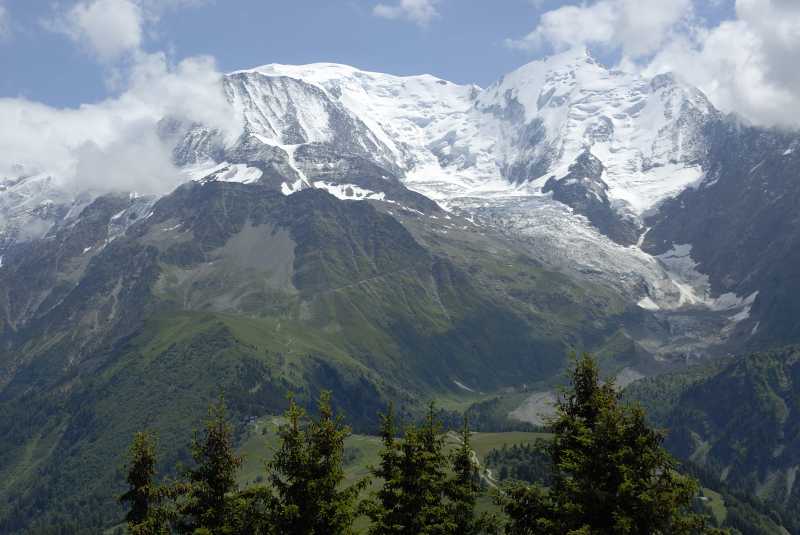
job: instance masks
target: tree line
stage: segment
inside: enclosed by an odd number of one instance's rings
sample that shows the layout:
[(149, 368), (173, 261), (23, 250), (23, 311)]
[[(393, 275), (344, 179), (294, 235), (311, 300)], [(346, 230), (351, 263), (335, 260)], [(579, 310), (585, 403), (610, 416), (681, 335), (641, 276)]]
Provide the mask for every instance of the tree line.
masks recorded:
[(613, 384), (600, 382), (597, 364), (588, 354), (575, 361), (569, 386), (559, 399), (556, 415), (549, 424), (554, 437), (543, 448), (549, 460), (546, 485), (511, 482), (493, 491), (496, 513), (478, 512), (476, 505), (482, 489), (468, 424), (465, 418), (457, 448), (446, 452), (444, 434), (432, 404), (423, 422), (398, 429), (391, 406), (381, 418), (381, 449), (378, 464), (370, 468), (371, 477), (345, 485), (344, 444), (350, 430), (332, 409), (330, 393), (323, 393), (318, 400), (318, 416), (310, 419), (292, 399), (278, 433), (279, 445), (272, 459), (265, 463), (265, 483), (239, 490), (235, 479), (243, 459), (235, 453), (232, 428), (227, 418), (223, 399), (211, 408), (204, 428), (190, 444), (194, 465), (175, 479), (156, 482), (154, 437), (144, 431), (134, 435), (127, 470), (128, 491), (118, 498), (127, 507), (126, 522), (131, 535), (186, 533), (196, 535), (345, 535), (354, 533), (357, 518), (369, 535), (467, 535), (490, 534), (525, 535), (633, 535), (723, 533), (707, 526), (707, 519), (694, 511), (699, 489), (695, 480), (678, 472), (676, 461), (662, 448), (663, 434), (648, 427), (642, 409), (621, 404)]

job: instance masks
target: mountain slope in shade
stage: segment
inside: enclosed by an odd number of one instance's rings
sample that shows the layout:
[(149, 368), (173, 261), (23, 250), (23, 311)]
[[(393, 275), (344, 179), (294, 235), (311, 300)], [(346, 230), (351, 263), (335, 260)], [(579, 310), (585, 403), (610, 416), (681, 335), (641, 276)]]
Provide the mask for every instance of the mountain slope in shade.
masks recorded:
[(667, 445), (676, 455), (704, 467), (735, 491), (757, 496), (786, 510), (790, 515), (791, 525), (800, 527), (800, 518), (797, 514), (800, 497), (800, 483), (797, 478), (800, 467), (800, 351), (790, 348), (754, 354), (721, 362), (707, 367), (645, 380), (628, 388), (627, 395), (643, 404), (656, 424), (669, 429)]
[(767, 345), (773, 340), (793, 342), (800, 340), (800, 222), (797, 209), (800, 198), (800, 133), (761, 129), (744, 125), (732, 117), (708, 131), (709, 147), (705, 165), (709, 176), (699, 189), (687, 191), (664, 204), (648, 223), (652, 228), (643, 241), (644, 248), (654, 254), (662, 254), (680, 244), (691, 244), (691, 253), (701, 271), (708, 274), (714, 291), (756, 296), (750, 313), (737, 327), (742, 335), (751, 338), (752, 348)]

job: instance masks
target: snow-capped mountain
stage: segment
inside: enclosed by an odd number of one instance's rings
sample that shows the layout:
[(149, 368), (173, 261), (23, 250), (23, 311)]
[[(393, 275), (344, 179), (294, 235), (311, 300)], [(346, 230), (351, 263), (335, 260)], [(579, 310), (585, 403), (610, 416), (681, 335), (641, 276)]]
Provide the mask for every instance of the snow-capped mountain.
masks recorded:
[[(659, 250), (658, 258), (640, 249), (647, 234), (647, 220), (664, 201), (702, 183), (708, 168), (709, 132), (724, 119), (701, 92), (666, 73), (652, 78), (604, 67), (581, 48), (525, 65), (486, 89), (471, 85), (459, 85), (427, 75), (403, 77), (364, 71), (338, 64), (270, 65), (230, 73), (223, 81), (232, 112), (242, 119), (243, 134), (232, 144), (207, 126), (163, 119), (160, 135), (174, 144), (174, 157), (187, 180), (257, 182), (289, 195), (304, 188), (322, 188), (341, 198), (390, 202), (421, 214), (441, 208), (461, 213), (476, 223), (526, 239), (546, 263), (560, 270), (612, 286), (645, 309), (674, 310), (690, 305), (726, 311), (728, 329), (747, 315), (753, 296), (713, 291), (708, 278), (697, 270), (689, 245), (675, 243), (674, 250)], [(35, 219), (37, 236), (76, 214), (88, 198), (57, 190), (46, 175), (5, 181), (0, 197), (6, 241), (28, 238), (21, 230)]]
[[(310, 164), (307, 154), (297, 162), (297, 147), (327, 144), (343, 154), (363, 156), (401, 178), (407, 186), (446, 204), (467, 196), (491, 197), (539, 192), (548, 176), (566, 174), (570, 166), (587, 148), (605, 164), (610, 200), (621, 209), (637, 216), (701, 178), (700, 160), (703, 154), (702, 129), (707, 120), (718, 114), (701, 92), (665, 75), (650, 79), (605, 68), (582, 48), (529, 64), (508, 75), (488, 89), (454, 84), (431, 76), (402, 77), (366, 72), (342, 65), (320, 64), (301, 66), (270, 65), (233, 73), (226, 78), (226, 89), (236, 112), (245, 118), (245, 134), (286, 153), (287, 158), (299, 171)], [(193, 151), (186, 161), (211, 158), (213, 153)], [(196, 146), (198, 134), (192, 130), (183, 146)]]
[[(548, 240), (558, 253), (542, 253), (560, 267), (581, 273), (602, 272), (604, 280), (650, 306), (668, 308), (709, 301), (710, 291), (700, 273), (692, 273), (689, 281), (678, 282), (666, 266), (633, 246), (644, 231), (642, 216), (703, 178), (704, 127), (720, 116), (702, 93), (667, 74), (651, 79), (605, 68), (581, 48), (526, 65), (486, 89), (455, 84), (428, 75), (404, 77), (368, 72), (337, 64), (269, 65), (232, 73), (226, 79), (226, 90), (234, 110), (244, 118), (244, 133), (235, 147), (222, 147), (219, 136), (200, 127), (190, 128), (176, 147), (176, 156), (194, 179), (206, 175), (219, 179), (269, 182), (287, 194), (305, 187), (320, 187), (345, 198), (386, 200), (403, 203), (397, 196), (406, 188), (422, 194), (448, 209), (464, 211), (492, 224), (538, 235), (560, 227)], [(575, 183), (569, 198), (597, 198), (590, 214), (584, 204), (542, 191), (550, 178)], [(582, 155), (587, 155), (601, 165), (592, 186), (573, 173)], [(591, 247), (574, 250), (573, 241), (588, 234)], [(528, 207), (521, 216), (519, 206)]]

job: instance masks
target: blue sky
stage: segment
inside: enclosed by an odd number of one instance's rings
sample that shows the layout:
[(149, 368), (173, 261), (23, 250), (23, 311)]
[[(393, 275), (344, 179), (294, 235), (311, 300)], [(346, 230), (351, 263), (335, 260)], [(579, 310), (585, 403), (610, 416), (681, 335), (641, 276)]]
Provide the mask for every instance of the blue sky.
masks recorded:
[[(507, 40), (520, 38), (535, 29), (542, 14), (576, 2), (521, 0), (404, 0), (429, 6), (435, 11), (415, 17), (401, 10), (400, 0), (387, 0), (383, 14), (372, 0), (151, 0), (161, 4), (143, 25), (141, 48), (144, 52), (165, 51), (171, 62), (198, 55), (214, 56), (218, 69), (224, 72), (269, 63), (305, 63), (327, 61), (351, 64), (364, 69), (400, 74), (430, 73), (455, 82), (488, 85), (503, 74), (549, 51), (550, 46), (522, 50), (508, 46)], [(82, 103), (97, 102), (123, 90), (109, 81), (124, 65), (124, 58), (116, 62), (101, 61), (78, 40), (52, 26), (77, 4), (77, 0), (54, 3), (49, 0), (0, 0), (5, 9), (4, 37), (0, 41), (0, 97), (20, 97), (58, 107), (73, 107)], [(732, 1), (696, 2), (695, 10), (712, 25), (733, 14)], [(619, 51), (595, 45), (599, 55), (612, 62)]]

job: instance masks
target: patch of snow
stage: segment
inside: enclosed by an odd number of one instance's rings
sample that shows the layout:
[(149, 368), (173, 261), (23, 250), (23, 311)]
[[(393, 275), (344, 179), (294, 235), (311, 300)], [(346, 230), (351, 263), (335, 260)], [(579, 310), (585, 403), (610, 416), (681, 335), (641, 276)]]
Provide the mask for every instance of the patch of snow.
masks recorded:
[(737, 323), (747, 319), (750, 317), (750, 307), (745, 307), (737, 313), (729, 318), (732, 322)]
[(196, 181), (206, 180), (211, 181), (229, 182), (252, 183), (256, 182), (262, 177), (263, 173), (260, 169), (243, 164), (233, 164), (226, 162), (220, 163), (209, 161), (199, 163), (187, 166), (181, 169), (183, 175), (187, 180)]
[(635, 246), (636, 248), (641, 249), (642, 246), (647, 235), (651, 229), (653, 227), (647, 227), (642, 233), (639, 237)]
[(313, 183), (313, 187), (322, 189), (342, 200), (385, 200), (385, 193), (381, 192), (375, 192), (358, 186), (353, 184), (336, 184), (325, 181), (317, 181)]
[(210, 161), (205, 161), (185, 166), (180, 170), (187, 181), (198, 181), (207, 177), (227, 167), (230, 164)]
[(213, 174), (213, 179), (217, 181), (225, 182), (254, 183), (258, 181), (264, 173), (261, 170), (255, 167), (251, 167), (244, 164), (231, 164)]
[(302, 178), (297, 180), (293, 183), (283, 182), (281, 185), (281, 191), (283, 194), (288, 196), (301, 190), (304, 184), (304, 180)]
[(656, 303), (647, 295), (638, 301), (637, 305), (641, 308), (647, 310), (660, 310), (661, 307)]
[(473, 393), (476, 391), (461, 382), (457, 380), (454, 379), (453, 381), (455, 385), (462, 389), (463, 390)]

